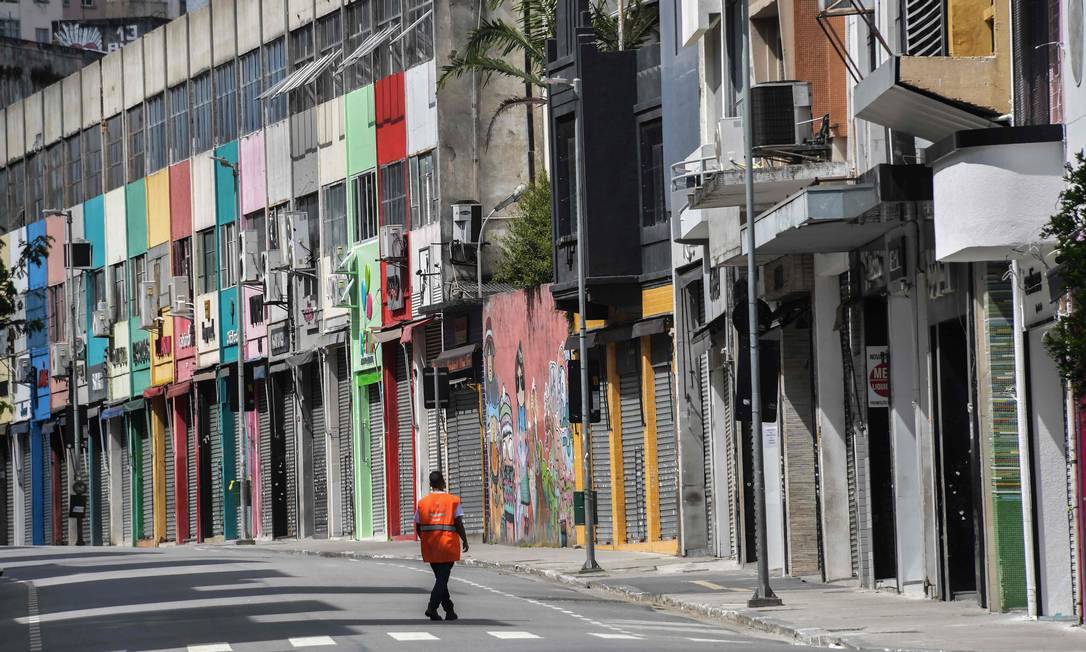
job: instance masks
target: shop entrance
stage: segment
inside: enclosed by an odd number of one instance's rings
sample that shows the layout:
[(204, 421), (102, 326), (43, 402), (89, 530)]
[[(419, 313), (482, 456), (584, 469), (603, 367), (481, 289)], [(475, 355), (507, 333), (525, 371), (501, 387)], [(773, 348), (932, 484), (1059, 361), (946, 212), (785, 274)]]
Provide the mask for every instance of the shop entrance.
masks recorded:
[[(868, 429), (870, 498), (872, 522), (872, 551), (875, 580), (891, 580), (897, 577), (895, 505), (894, 500), (893, 449), (892, 445), (888, 399), (884, 402), (874, 401), (868, 388), (867, 421)], [(889, 341), (888, 308), (885, 297), (867, 297), (863, 303), (864, 337), (868, 360), (880, 350), (885, 351)], [(871, 385), (870, 370), (872, 365), (869, 361), (864, 370), (866, 387)]]

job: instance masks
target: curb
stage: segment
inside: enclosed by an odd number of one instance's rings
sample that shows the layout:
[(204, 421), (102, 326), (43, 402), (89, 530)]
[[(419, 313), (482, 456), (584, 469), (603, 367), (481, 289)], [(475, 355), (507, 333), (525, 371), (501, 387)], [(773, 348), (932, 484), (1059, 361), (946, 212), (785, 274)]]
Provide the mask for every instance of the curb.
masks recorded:
[[(666, 608), (785, 638), (792, 642), (815, 647), (857, 650), (873, 649), (854, 637), (837, 635), (820, 628), (801, 628), (779, 619), (745, 610), (716, 607), (662, 594), (643, 592), (628, 586), (614, 586), (597, 583), (575, 575), (552, 570), (542, 569), (518, 562), (504, 562), (467, 558), (459, 562), (466, 566), (506, 571), (515, 574), (535, 576), (552, 582), (607, 594), (628, 601)], [(300, 556), (346, 559), (420, 561), (420, 555), (367, 553), (350, 551), (327, 551), (307, 549), (279, 549), (257, 545), (258, 550)], [(881, 648), (890, 652), (949, 652), (945, 650), (923, 648), (917, 649)]]

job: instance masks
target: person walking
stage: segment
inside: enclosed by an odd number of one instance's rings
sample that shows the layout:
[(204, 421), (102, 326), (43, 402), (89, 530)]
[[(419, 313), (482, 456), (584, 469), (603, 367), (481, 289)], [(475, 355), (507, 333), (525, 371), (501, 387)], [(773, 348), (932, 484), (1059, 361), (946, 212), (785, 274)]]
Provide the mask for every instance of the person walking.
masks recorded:
[(432, 471), (429, 477), (431, 492), (418, 501), (414, 518), (416, 533), (420, 539), (423, 561), (430, 564), (435, 576), (435, 581), (425, 615), (435, 621), (443, 620), (437, 610), (440, 603), (445, 612), (445, 620), (452, 621), (458, 618), (447, 587), (454, 563), (460, 560), (461, 546), (463, 552), (468, 552), (469, 546), (463, 522), (463, 511), (459, 497), (448, 493), (443, 475), (440, 471)]

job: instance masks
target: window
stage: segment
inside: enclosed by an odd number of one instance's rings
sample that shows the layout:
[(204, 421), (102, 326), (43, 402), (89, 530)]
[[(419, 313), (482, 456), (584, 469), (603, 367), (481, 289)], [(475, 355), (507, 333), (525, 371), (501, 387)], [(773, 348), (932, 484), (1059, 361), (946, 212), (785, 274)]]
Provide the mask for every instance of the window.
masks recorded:
[[(264, 51), (265, 63), (265, 89), (269, 89), (285, 77), (286, 69), (285, 38), (280, 38), (266, 46)], [(267, 113), (266, 117), (269, 124), (285, 119), (287, 107), (285, 96), (282, 95), (264, 100)]]
[(145, 165), (144, 156), (145, 150), (144, 129), (145, 123), (144, 106), (140, 104), (128, 110), (126, 118), (128, 133), (128, 182), (135, 181), (145, 175)]
[(639, 166), (640, 188), (640, 209), (643, 228), (668, 221), (664, 195), (665, 183), (664, 176), (662, 128), (660, 119), (654, 119), (639, 125)]
[(20, 21), (16, 19), (0, 19), (0, 37), (14, 38), (16, 39), (20, 38)]
[(124, 185), (124, 144), (123, 117), (119, 114), (107, 120), (106, 125), (107, 155), (106, 190), (109, 191)]
[(286, 204), (283, 204), (269, 209), (267, 224), (267, 245), (269, 251), (279, 251), (285, 243), (280, 243), (280, 236), (286, 220), (286, 212), (288, 208)]
[(28, 192), (26, 222), (32, 222), (38, 220), (41, 216), (41, 212), (44, 207), (43, 178), (43, 162), (44, 154), (36, 154), (28, 157), (26, 173)]
[(68, 206), (73, 206), (82, 202), (84, 197), (83, 192), (83, 180), (81, 136), (77, 134), (65, 140), (65, 148), (67, 152), (67, 173), (65, 185), (67, 195), (64, 204)]
[[(295, 200), (295, 211), (304, 212), (308, 217), (307, 221), (310, 241), (311, 252), (307, 257), (303, 252), (302, 259), (310, 259), (305, 265), (310, 267), (315, 265), (315, 258), (320, 249), (320, 227), (317, 194), (313, 193)], [(298, 285), (300, 297), (316, 296), (318, 292), (318, 280), (316, 276), (311, 274), (303, 274)]]
[(576, 200), (577, 175), (575, 155), (575, 117), (570, 115), (556, 119), (555, 141), (556, 145), (555, 187), (557, 230), (558, 236), (567, 236), (574, 233), (577, 207)]
[[(296, 72), (314, 60), (314, 49), (312, 29), (314, 25), (310, 23), (290, 33), (291, 45), (290, 49), (292, 61), (291, 71)], [(316, 105), (312, 87), (306, 84), (290, 92), (290, 105), (292, 113), (299, 113)]]
[(130, 271), (132, 275), (131, 290), (130, 294), (131, 304), (130, 314), (135, 317), (141, 316), (140, 303), (140, 298), (142, 294), (142, 284), (147, 278), (146, 259), (146, 255), (140, 255), (130, 258)]
[(322, 252), (323, 256), (332, 258), (333, 263), (336, 267), (346, 254), (347, 248), (347, 229), (345, 184), (341, 182), (325, 188), (323, 194), (323, 221)]
[(103, 193), (102, 180), (102, 132), (101, 125), (93, 125), (82, 132), (82, 143), (84, 155), (84, 181), (83, 196), (88, 199)]
[(418, 228), (432, 223), (437, 217), (438, 213), (434, 179), (434, 153), (430, 151), (410, 158), (409, 165), (410, 186), (408, 196), (411, 203), (411, 228)]
[(44, 157), (45, 207), (59, 209), (65, 207), (64, 196), (64, 180), (63, 143), (58, 142), (45, 150)]
[(220, 252), (220, 286), (224, 288), (231, 287), (237, 284), (239, 260), (237, 226), (236, 221), (219, 226), (221, 239)]
[[(375, 49), (373, 65), (377, 79), (403, 70), (403, 56), (402, 52), (403, 38), (393, 43), (389, 42), (383, 43)], [(390, 26), (398, 25), (403, 26), (400, 21), (402, 9), (401, 0), (376, 0), (377, 24), (376, 31), (380, 32)]]
[(260, 60), (261, 56), (258, 48), (242, 56), (239, 61), (241, 77), (241, 92), (240, 96), (241, 114), (241, 133), (245, 135), (260, 129), (262, 124), (261, 113), (261, 102), (258, 98), (262, 89), (262, 84)]
[[(373, 13), (375, 0), (359, 0), (346, 7), (346, 21), (347, 31), (344, 50), (348, 54), (352, 53), (359, 48), (366, 39), (373, 33), (374, 19)], [(360, 58), (343, 72), (345, 86), (347, 91), (351, 91), (373, 82), (373, 53)]]
[(165, 100), (164, 95), (160, 94), (148, 100), (146, 104), (147, 116), (147, 144), (148, 174), (164, 168), (167, 162), (166, 133), (166, 121)]
[(381, 170), (381, 209), (382, 223), (388, 225), (405, 225), (406, 202), (404, 161), (401, 161), (384, 166)]
[(187, 81), (168, 89), (169, 113), (169, 163), (177, 163), (189, 157), (191, 144), (189, 117), (189, 98)]
[(217, 290), (217, 263), (215, 233), (213, 228), (201, 232), (197, 234), (201, 264), (197, 269), (198, 276), (197, 285), (199, 293), (204, 294)]
[(65, 285), (55, 285), (48, 288), (48, 298), (50, 313), (53, 318), (48, 319), (48, 329), (49, 341), (52, 343), (58, 343), (66, 341), (65, 332), (65, 325), (71, 320), (65, 311), (65, 304), (64, 299), (65, 289)]
[(90, 283), (91, 281), (90, 290), (91, 294), (89, 304), (97, 311), (99, 303), (106, 303), (108, 306), (109, 298), (106, 293), (106, 275), (103, 269), (98, 270), (83, 272), (91, 274)]
[(125, 263), (121, 262), (111, 267), (112, 281), (112, 306), (114, 313), (114, 319), (118, 322), (122, 321), (128, 318), (128, 303), (127, 280), (126, 276)]
[(35, 40), (39, 43), (48, 43), (51, 41), (49, 29), (47, 28), (35, 28)]
[(182, 276), (191, 278), (191, 269), (192, 243), (191, 238), (185, 238), (171, 242), (172, 252), (171, 260), (173, 276)]
[(404, 29), (411, 28), (403, 38), (405, 66), (410, 67), (432, 59), (434, 51), (433, 34), (432, 0), (404, 0), (407, 6), (406, 15), (404, 19)]
[(211, 79), (209, 72), (205, 72), (191, 81), (190, 86), (191, 127), (194, 152), (204, 152), (212, 147), (212, 102)]
[(25, 177), (26, 165), (23, 160), (9, 165), (9, 198), (8, 213), (11, 227), (19, 227), (26, 223), (25, 190)]
[(214, 111), (216, 144), (221, 144), (234, 140), (237, 136), (237, 77), (234, 62), (230, 61), (214, 69), (215, 78), (214, 82), (215, 100), (215, 107)]
[(355, 177), (351, 180), (353, 200), (355, 236), (357, 241), (364, 241), (376, 237), (378, 228), (377, 209), (376, 172), (370, 171)]
[[(317, 36), (319, 56), (323, 56), (342, 50), (342, 31), (341, 14), (337, 11), (320, 18), (317, 24)], [(318, 103), (327, 101), (343, 94), (342, 80), (335, 70), (335, 66), (329, 66), (318, 78), (315, 83)]]

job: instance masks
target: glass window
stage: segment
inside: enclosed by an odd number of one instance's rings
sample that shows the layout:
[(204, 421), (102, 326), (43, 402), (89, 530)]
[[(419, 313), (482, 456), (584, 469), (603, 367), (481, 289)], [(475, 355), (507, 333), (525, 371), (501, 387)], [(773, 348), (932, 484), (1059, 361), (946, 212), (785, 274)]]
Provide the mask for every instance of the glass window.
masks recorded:
[(376, 174), (373, 170), (357, 176), (352, 179), (352, 187), (355, 235), (356, 241), (360, 242), (376, 237), (378, 228), (377, 207)]
[(144, 157), (145, 150), (144, 129), (145, 124), (144, 107), (142, 104), (128, 110), (126, 117), (128, 130), (128, 182), (135, 181), (144, 176), (146, 171)]
[[(295, 72), (314, 60), (313, 24), (310, 23), (297, 29), (290, 33), (291, 43), (290, 49), (292, 62), (291, 71)], [(299, 113), (316, 105), (313, 85), (308, 84), (289, 92), (291, 113)]]
[(238, 266), (239, 260), (237, 226), (236, 221), (219, 226), (221, 239), (220, 252), (220, 288), (232, 287), (237, 284)]
[(241, 76), (241, 91), (240, 95), (241, 115), (241, 131), (242, 135), (251, 133), (259, 129), (262, 124), (261, 113), (262, 109), (261, 102), (258, 97), (262, 91), (261, 62), (260, 50), (256, 49), (242, 56), (239, 61)]
[(65, 330), (65, 325), (71, 320), (65, 311), (65, 304), (64, 299), (65, 289), (65, 285), (56, 285), (48, 287), (48, 295), (49, 307), (52, 318), (48, 319), (48, 327), (49, 341), (52, 343), (58, 343), (66, 341)]
[(197, 283), (199, 294), (205, 294), (217, 290), (217, 264), (215, 232), (213, 228), (201, 232), (197, 234), (201, 264), (197, 269), (198, 278)]
[(432, 151), (412, 157), (409, 162), (409, 179), (410, 185), (408, 195), (411, 206), (411, 220), (412, 228), (418, 228), (432, 223), (437, 217), (436, 195), (434, 179), (434, 156)]
[[(391, 43), (391, 39), (376, 48), (374, 52), (374, 64), (375, 76), (379, 78), (394, 74), (403, 69), (403, 38)], [(377, 22), (376, 30), (380, 32), (390, 26), (403, 26), (401, 22), (402, 9), (401, 0), (376, 0)]]
[(323, 195), (323, 215), (322, 256), (331, 257), (335, 267), (346, 256), (347, 247), (346, 187), (343, 182), (325, 187)]
[(82, 132), (82, 141), (84, 156), (84, 183), (83, 196), (88, 199), (103, 193), (102, 180), (102, 130), (101, 125), (93, 125)]
[(16, 19), (0, 19), (0, 37), (19, 39), (20, 37), (20, 21)]
[(165, 98), (160, 94), (148, 100), (146, 104), (147, 116), (147, 144), (148, 174), (164, 168), (167, 162), (166, 133), (166, 121)]
[(212, 100), (211, 77), (208, 71), (191, 80), (190, 86), (190, 101), (192, 138), (194, 153), (204, 152), (212, 147)]
[(106, 274), (104, 268), (92, 271), (86, 272), (91, 274), (91, 284), (89, 289), (91, 293), (89, 304), (97, 311), (99, 303), (106, 303), (108, 306), (109, 298), (106, 293)]
[(660, 119), (655, 119), (639, 125), (639, 165), (640, 187), (640, 207), (643, 226), (647, 227), (667, 221), (667, 213), (664, 198), (665, 181), (664, 176), (662, 128)]
[(111, 267), (112, 281), (112, 308), (114, 312), (114, 317), (117, 322), (123, 321), (128, 318), (128, 303), (127, 280), (126, 276), (125, 263), (121, 262)]
[(64, 142), (59, 142), (46, 149), (44, 157), (45, 171), (44, 177), (46, 185), (45, 196), (45, 207), (59, 209), (65, 207), (64, 194)]
[[(341, 14), (337, 11), (320, 18), (317, 24), (317, 35), (319, 56), (324, 56), (342, 50), (342, 29)], [(334, 65), (327, 68), (315, 82), (318, 103), (327, 101), (341, 95), (343, 91), (341, 78)]]
[(432, 0), (405, 0), (406, 8), (406, 15), (404, 19), (404, 27), (411, 30), (402, 38), (406, 68), (431, 60), (434, 52), (433, 35)]
[(41, 216), (41, 212), (44, 207), (43, 178), (43, 161), (44, 155), (32, 155), (27, 160), (27, 167), (26, 171), (28, 192), (27, 199), (27, 212), (26, 219), (28, 223), (38, 220)]
[(66, 195), (65, 205), (72, 206), (83, 202), (83, 169), (81, 136), (77, 134), (65, 140), (67, 174), (65, 182)]
[(26, 195), (25, 176), (26, 167), (25, 162), (21, 160), (9, 165), (9, 196), (8, 213), (11, 227), (19, 227), (27, 222), (25, 200)]
[(146, 267), (146, 255), (139, 255), (130, 259), (130, 271), (132, 275), (132, 279), (130, 296), (131, 300), (131, 309), (130, 314), (135, 317), (141, 316), (140, 303), (140, 299), (142, 291), (142, 283), (147, 280)]
[(574, 233), (575, 223), (577, 176), (575, 154), (575, 118), (571, 115), (557, 119), (555, 137), (556, 148), (555, 185), (557, 232), (558, 236), (567, 236)]
[(216, 144), (222, 144), (234, 140), (237, 136), (237, 75), (234, 62), (230, 61), (215, 68), (214, 73), (215, 108), (214, 112)]
[[(346, 7), (346, 22), (345, 51), (348, 55), (358, 49), (366, 39), (373, 33), (374, 23), (373, 13), (375, 0), (359, 0)], [(372, 53), (359, 59), (343, 72), (344, 82), (347, 91), (351, 91), (373, 82), (373, 57)]]
[[(269, 89), (285, 77), (286, 69), (285, 38), (280, 38), (264, 47), (265, 69), (265, 84), (264, 88)], [(284, 119), (287, 114), (287, 97), (280, 95), (274, 98), (265, 99), (268, 125)]]
[(125, 171), (124, 166), (124, 144), (123, 117), (119, 114), (107, 120), (106, 124), (107, 156), (106, 187), (107, 191), (120, 187), (124, 184)]
[(389, 225), (406, 225), (406, 208), (405, 167), (404, 162), (401, 161), (384, 166), (381, 170), (381, 209), (382, 223)]
[(184, 238), (172, 242), (172, 254), (171, 258), (172, 268), (172, 275), (190, 277), (191, 271), (191, 259), (192, 253), (191, 249), (192, 243), (191, 238)]
[(189, 91), (187, 82), (183, 82), (169, 89), (168, 93), (169, 107), (169, 163), (176, 163), (188, 158), (190, 154), (191, 142), (189, 116)]

